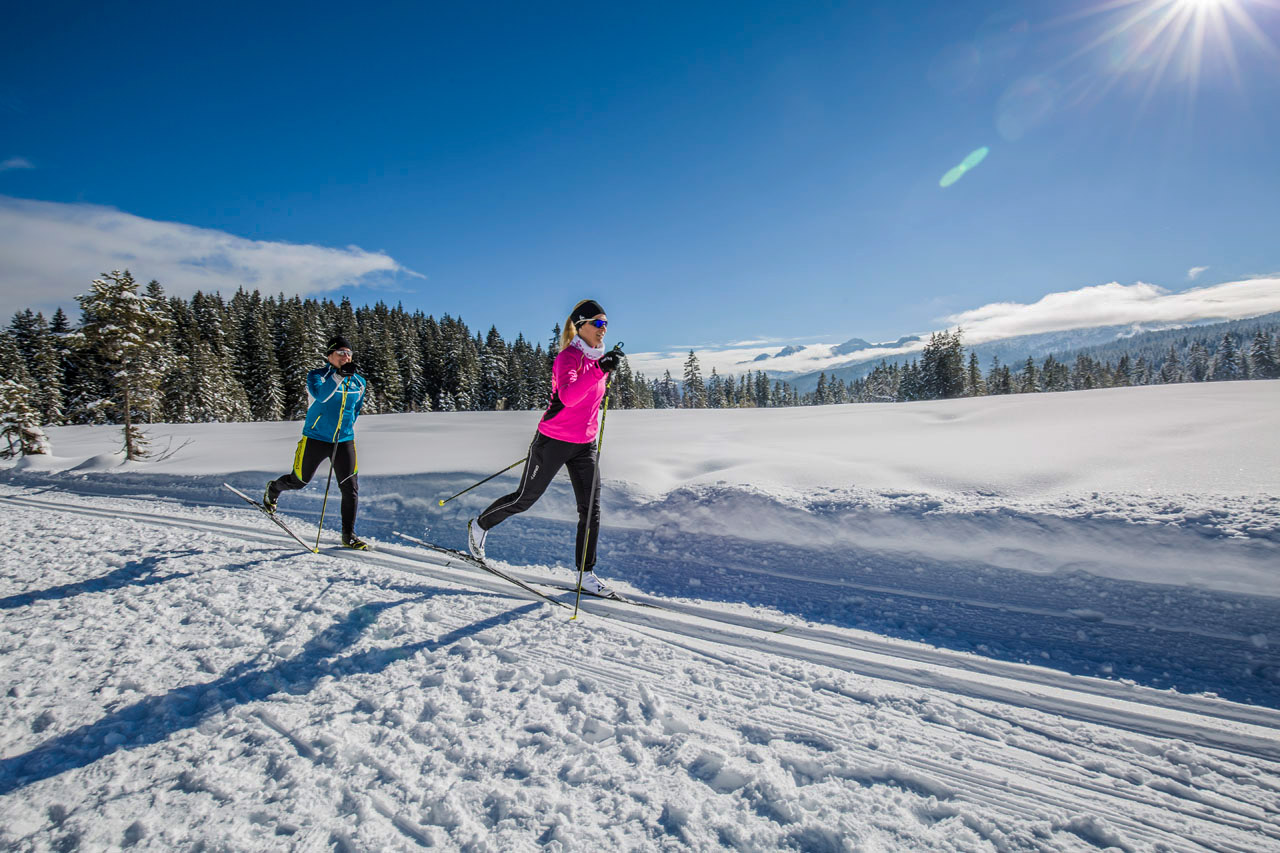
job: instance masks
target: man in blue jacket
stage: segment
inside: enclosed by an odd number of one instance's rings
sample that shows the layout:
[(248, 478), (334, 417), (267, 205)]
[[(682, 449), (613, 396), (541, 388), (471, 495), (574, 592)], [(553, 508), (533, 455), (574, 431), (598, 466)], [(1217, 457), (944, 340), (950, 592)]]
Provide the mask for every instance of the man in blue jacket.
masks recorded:
[(358, 498), (357, 474), (358, 468), (354, 439), (354, 424), (362, 409), (367, 383), (355, 370), (350, 343), (342, 335), (330, 339), (326, 349), (327, 366), (310, 371), (306, 379), (309, 403), (301, 439), (296, 450), (292, 472), (268, 482), (262, 502), (268, 512), (275, 512), (280, 491), (301, 489), (310, 481), (321, 461), (329, 458), (341, 492), (342, 542), (345, 547), (368, 551), (368, 545), (353, 534)]

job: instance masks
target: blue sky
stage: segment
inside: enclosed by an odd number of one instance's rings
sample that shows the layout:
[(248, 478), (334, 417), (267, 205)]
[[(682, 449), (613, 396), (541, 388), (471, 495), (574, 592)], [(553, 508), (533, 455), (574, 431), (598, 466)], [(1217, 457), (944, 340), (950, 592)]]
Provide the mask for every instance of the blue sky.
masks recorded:
[[(214, 4), (27, 4), (5, 11), (6, 50), (0, 57), (0, 221), (0, 281), (6, 309), (69, 300), (107, 259), (180, 293), (240, 278), (264, 288), (394, 302), (543, 340), (576, 300), (591, 295), (609, 309), (612, 335), (641, 350), (717, 347), (744, 340), (797, 341), (889, 340), (994, 302), (1034, 303), (1049, 293), (1148, 282), (1172, 291), (1268, 275), (1280, 269), (1280, 58), (1280, 6), (1273, 0), (1147, 0), (1109, 4), (951, 2), (590, 4)], [(1208, 37), (1199, 62), (1190, 61), (1195, 22), (1222, 18), (1228, 39)], [(984, 146), (986, 159), (949, 187), (938, 183), (947, 171)], [(1192, 23), (1179, 41), (1171, 35), (1183, 15)], [(1092, 12), (1064, 21), (1064, 8)]]

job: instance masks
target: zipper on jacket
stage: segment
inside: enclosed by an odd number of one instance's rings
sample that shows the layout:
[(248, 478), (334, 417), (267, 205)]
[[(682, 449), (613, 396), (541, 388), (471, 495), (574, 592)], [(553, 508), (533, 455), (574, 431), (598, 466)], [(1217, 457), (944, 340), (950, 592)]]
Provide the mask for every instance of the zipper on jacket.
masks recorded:
[(338, 436), (340, 431), (345, 413), (345, 402), (347, 395), (347, 388), (349, 379), (344, 379), (342, 383), (342, 395), (339, 416), (333, 439), (333, 443), (337, 443)]

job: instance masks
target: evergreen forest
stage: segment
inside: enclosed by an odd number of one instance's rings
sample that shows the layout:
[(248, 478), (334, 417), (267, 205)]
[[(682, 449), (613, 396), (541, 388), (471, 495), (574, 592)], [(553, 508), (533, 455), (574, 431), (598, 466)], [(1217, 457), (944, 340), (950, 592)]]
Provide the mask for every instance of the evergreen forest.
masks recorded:
[[(60, 308), (49, 318), (30, 310), (19, 311), (0, 335), (0, 415), (11, 452), (47, 452), (40, 425), (123, 423), (130, 456), (141, 452), (140, 424), (299, 419), (306, 412), (305, 374), (322, 363), (324, 341), (339, 333), (351, 340), (359, 372), (370, 381), (365, 413), (542, 409), (547, 403), (560, 328), (550, 328), (547, 342), (504, 338), (495, 327), (472, 331), (460, 317), (427, 315), (378, 302), (372, 306), (238, 290), (231, 298), (199, 292), (189, 299), (167, 296), (157, 281), (140, 286), (127, 271), (114, 271), (96, 279), (80, 300), (81, 317), (74, 324)], [(1280, 325), (1274, 317), (1162, 332), (1154, 349), (1149, 335), (1126, 349), (1125, 342), (1019, 364), (980, 364), (976, 353), (965, 354), (962, 330), (935, 333), (916, 360), (879, 365), (852, 382), (820, 375), (815, 391), (803, 393), (762, 371), (704, 376), (692, 350), (680, 377), (634, 374), (624, 358), (614, 377), (609, 405), (619, 408), (737, 408), (928, 400), (980, 395), (1048, 392), (1170, 383), (1280, 378)]]

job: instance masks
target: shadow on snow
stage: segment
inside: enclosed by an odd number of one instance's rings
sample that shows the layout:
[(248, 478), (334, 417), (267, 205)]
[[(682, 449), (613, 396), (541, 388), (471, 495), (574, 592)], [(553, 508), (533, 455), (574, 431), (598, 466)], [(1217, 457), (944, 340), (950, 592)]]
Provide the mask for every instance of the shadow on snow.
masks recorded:
[[(386, 609), (425, 600), (436, 594), (455, 591), (425, 587), (429, 594), (358, 606), (309, 641), (299, 653), (266, 669), (255, 669), (252, 662), (238, 664), (213, 681), (179, 687), (159, 696), (149, 697), (57, 737), (24, 754), (0, 760), (0, 796), (72, 769), (84, 767), (118, 751), (154, 744), (179, 731), (195, 727), (205, 719), (239, 705), (264, 700), (279, 692), (307, 694), (323, 676), (379, 673), (392, 664), (423, 651), (433, 651), (453, 645), (460, 640), (514, 620), (538, 609), (542, 605), (534, 603), (506, 611), (457, 629), (438, 638), (385, 649), (373, 649), (335, 658), (336, 651), (352, 646)], [(130, 736), (135, 727), (143, 727), (138, 734)]]

